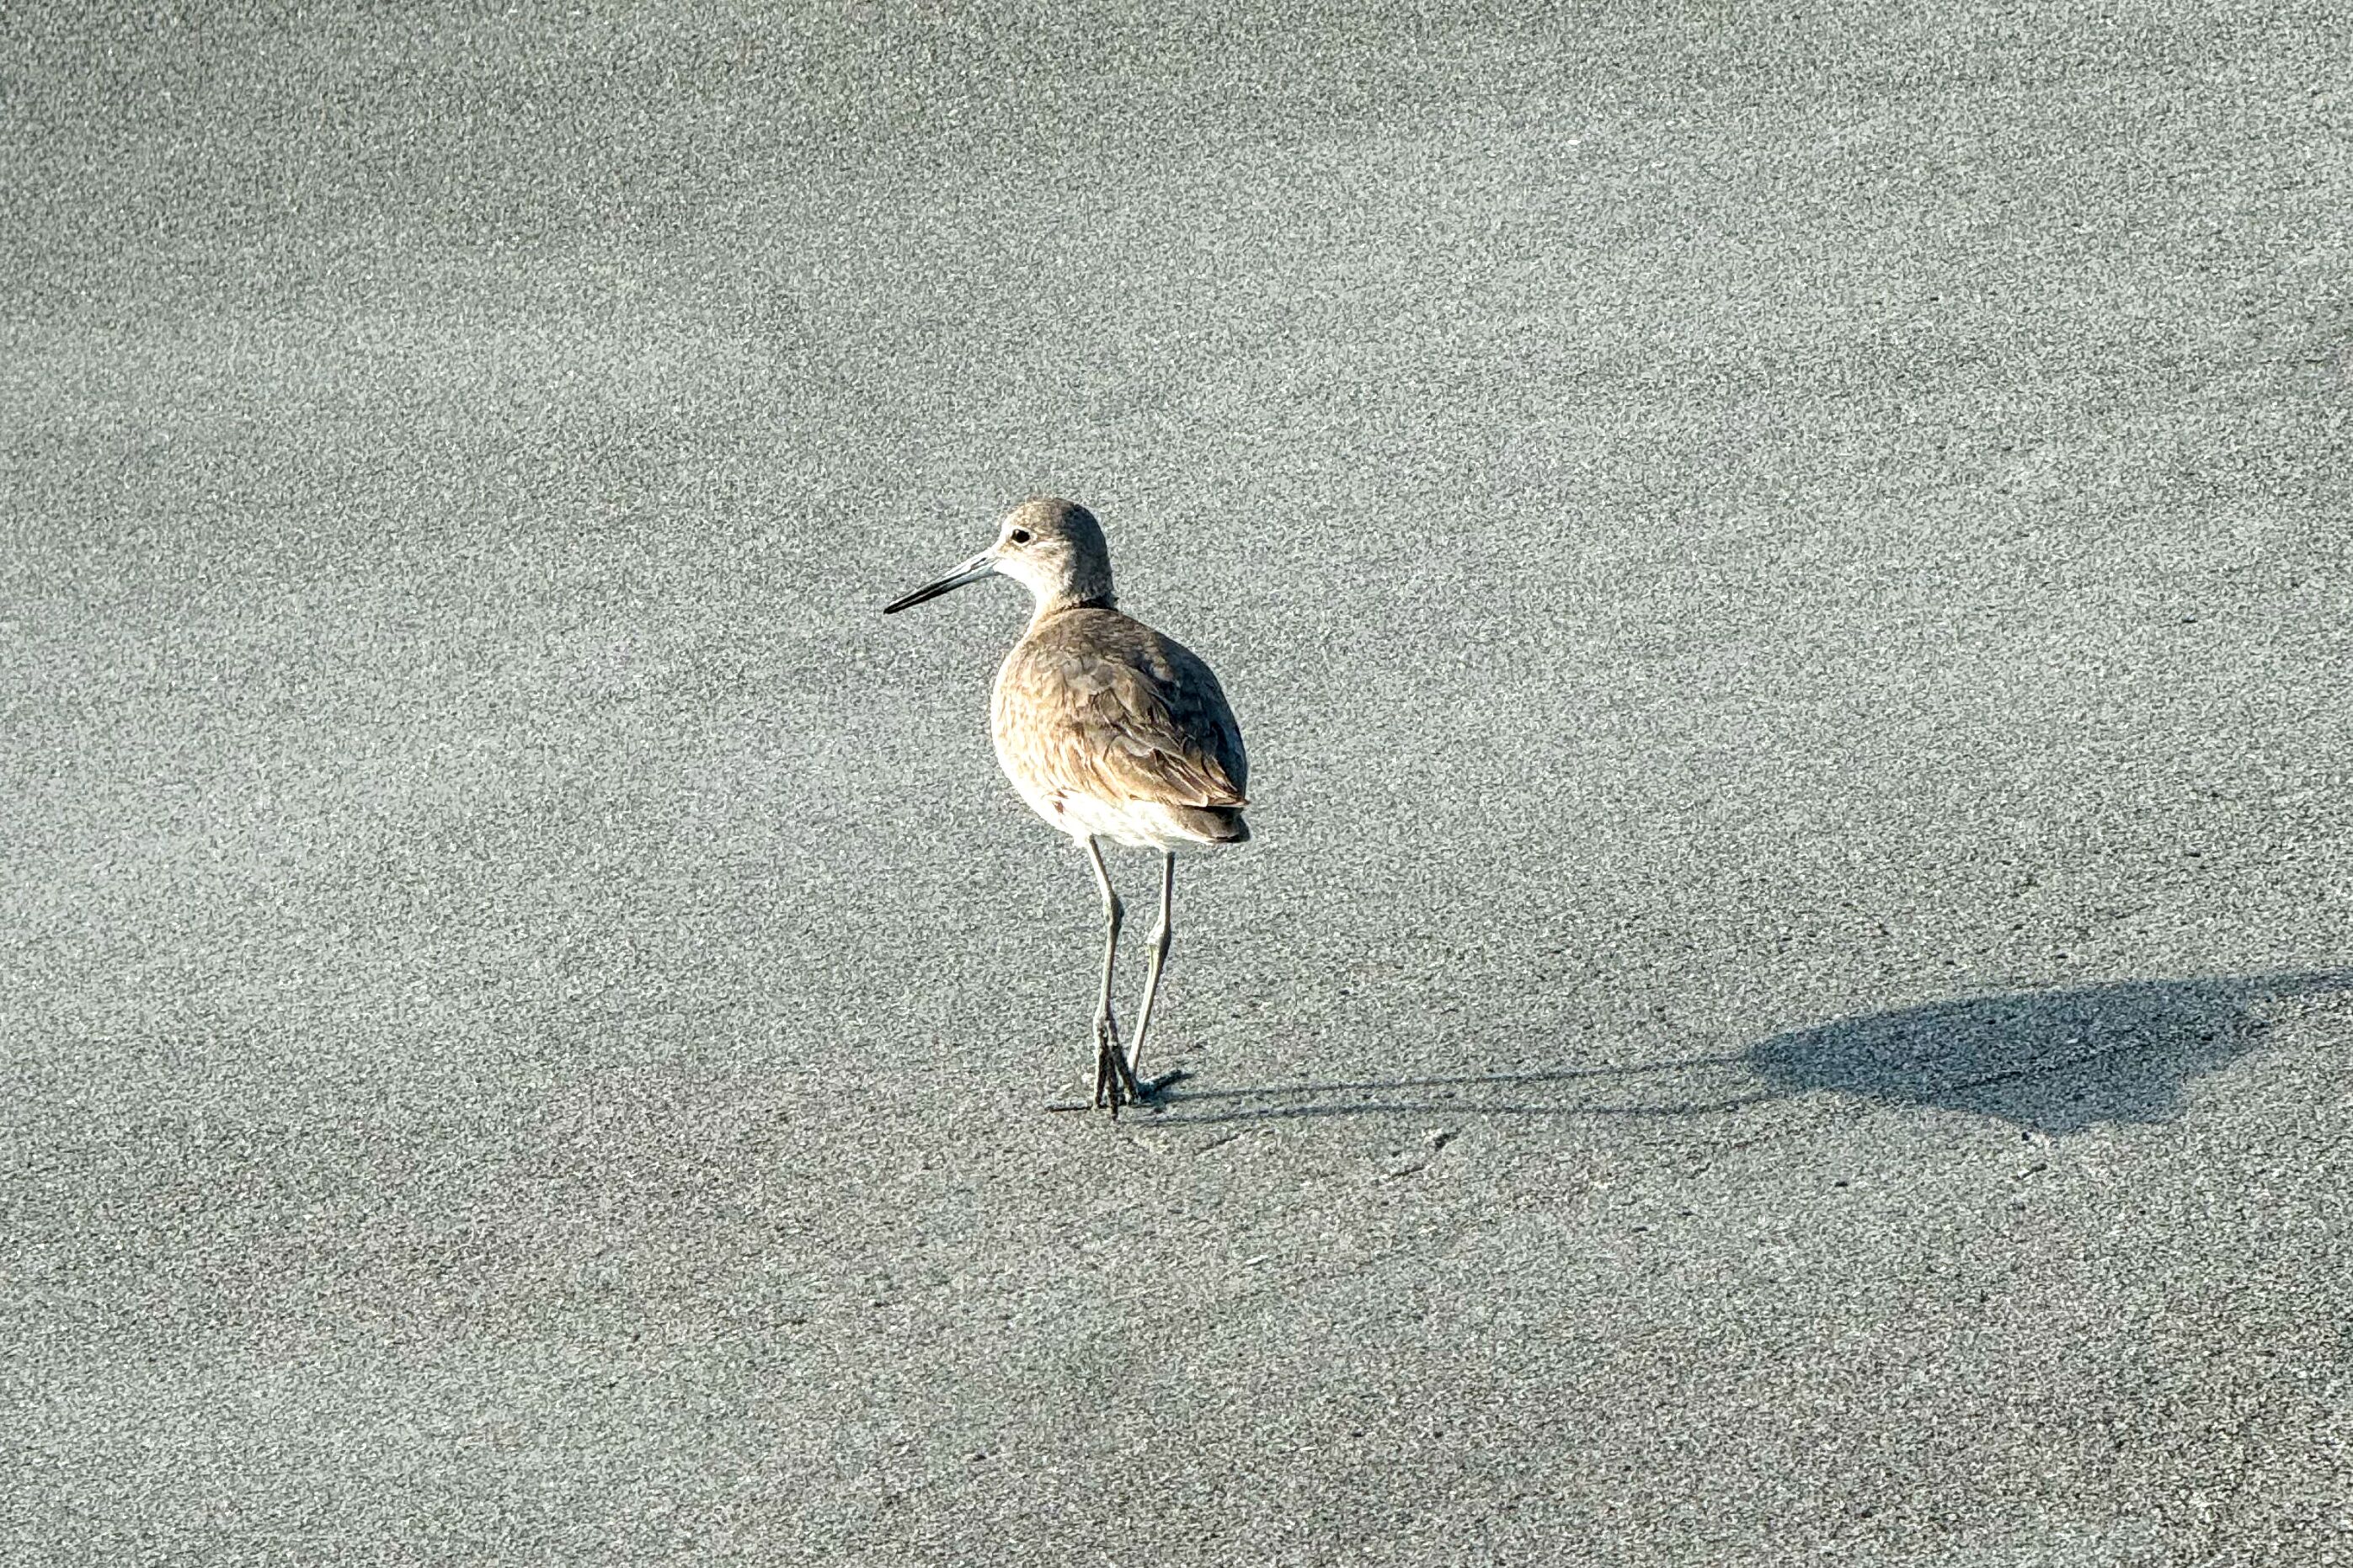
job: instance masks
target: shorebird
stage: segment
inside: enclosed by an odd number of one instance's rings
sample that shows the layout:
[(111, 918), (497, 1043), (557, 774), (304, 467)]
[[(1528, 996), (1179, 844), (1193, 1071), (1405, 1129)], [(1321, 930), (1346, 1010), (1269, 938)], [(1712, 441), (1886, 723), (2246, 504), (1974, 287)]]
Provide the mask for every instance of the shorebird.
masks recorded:
[[(1067, 500), (1042, 497), (1026, 501), (1003, 519), (993, 543), (942, 577), (883, 607), (894, 614), (992, 574), (1011, 578), (1029, 589), (1034, 601), (1032, 618), (997, 673), (991, 705), (993, 743), (1004, 772), (1031, 810), (1084, 850), (1104, 910), (1105, 944), (1094, 1022), (1093, 1104), (1113, 1113), (1157, 1086), (1137, 1079), (1171, 939), (1176, 850), (1182, 847), (1231, 845), (1246, 840), (1247, 758), (1239, 728), (1214, 673), (1191, 651), (1116, 608), (1105, 536), (1091, 511)], [(1159, 912), (1134, 1039), (1124, 1054), (1112, 1005), (1113, 966), (1124, 910), (1107, 872), (1099, 841), (1158, 850), (1161, 859)]]

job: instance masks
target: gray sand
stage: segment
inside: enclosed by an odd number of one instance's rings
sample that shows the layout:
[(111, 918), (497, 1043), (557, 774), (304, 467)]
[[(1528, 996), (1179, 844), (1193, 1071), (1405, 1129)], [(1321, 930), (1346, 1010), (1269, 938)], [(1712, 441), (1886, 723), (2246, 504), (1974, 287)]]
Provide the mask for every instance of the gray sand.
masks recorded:
[[(2353, 1563), (2353, 878), (2351, 25), (2335, 5), (1872, 8), (1593, 5), (1523, 26), (1402, 6), (1237, 23), (1031, 17), (920, 25), (862, 7), (744, 18), (662, 1), (481, 20), (172, 21), (26, 5), (0, 24), (0, 1541), (11, 1563), (2234, 1564)], [(1216, 665), (1250, 740), (1256, 843), (1183, 871), (1163, 1059), (1191, 1073), (1156, 1116), (1050, 1116), (1085, 1068), (1097, 912), (1084, 864), (1014, 801), (987, 750), (985, 692), (1022, 609), (1000, 584), (885, 622), (875, 609), (977, 547), (1004, 505), (1041, 489), (1083, 499), (1110, 528), (1125, 603)]]

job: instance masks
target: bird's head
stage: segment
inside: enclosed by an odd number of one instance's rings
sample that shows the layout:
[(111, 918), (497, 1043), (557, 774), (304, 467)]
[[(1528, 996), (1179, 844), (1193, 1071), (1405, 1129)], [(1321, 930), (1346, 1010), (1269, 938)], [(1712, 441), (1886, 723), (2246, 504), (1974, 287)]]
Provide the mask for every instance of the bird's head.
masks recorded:
[(1111, 604), (1113, 597), (1112, 576), (1104, 534), (1095, 518), (1086, 508), (1059, 498), (1034, 498), (1004, 517), (992, 544), (941, 578), (884, 606), (885, 615), (901, 611), (989, 575), (1003, 575), (1020, 583), (1030, 591), (1039, 611), (1083, 604)]

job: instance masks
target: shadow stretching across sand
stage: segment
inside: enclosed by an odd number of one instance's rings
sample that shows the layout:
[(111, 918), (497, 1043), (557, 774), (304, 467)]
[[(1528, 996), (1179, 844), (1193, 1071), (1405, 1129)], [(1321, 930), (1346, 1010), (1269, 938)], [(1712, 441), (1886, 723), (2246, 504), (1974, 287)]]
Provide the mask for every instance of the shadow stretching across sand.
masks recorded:
[[(2137, 981), (1962, 998), (1853, 1016), (1775, 1036), (1739, 1052), (1629, 1066), (1208, 1089), (1172, 1089), (1156, 1102), (1155, 1122), (1171, 1126), (1399, 1113), (1599, 1118), (1708, 1116), (1820, 1089), (1894, 1104), (1966, 1110), (2052, 1134), (2077, 1131), (2095, 1122), (2158, 1122), (2179, 1114), (2187, 1080), (2216, 1070), (2256, 1046), (2272, 1023), (2268, 1011), (2297, 999), (2353, 990), (2353, 969), (2168, 981)], [(1633, 1101), (1611, 1094), (1630, 1079), (1651, 1089)]]

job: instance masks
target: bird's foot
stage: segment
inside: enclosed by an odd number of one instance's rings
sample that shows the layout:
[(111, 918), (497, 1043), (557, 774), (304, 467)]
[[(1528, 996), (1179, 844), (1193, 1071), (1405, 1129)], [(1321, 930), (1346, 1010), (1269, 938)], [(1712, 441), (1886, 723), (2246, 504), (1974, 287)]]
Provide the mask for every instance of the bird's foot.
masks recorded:
[[(1098, 1091), (1092, 1102), (1084, 1100), (1071, 1100), (1049, 1102), (1044, 1109), (1050, 1112), (1081, 1113), (1103, 1108), (1112, 1101), (1112, 1086), (1118, 1081), (1116, 1073), (1105, 1078), (1105, 1068), (1099, 1055), (1097, 1072)], [(1134, 1079), (1129, 1068), (1132, 1086), (1122, 1092), (1125, 1103), (1149, 1102), (1156, 1099), (1161, 1091), (1190, 1075), (1183, 1068), (1172, 1068), (1150, 1079)], [(1117, 1107), (1113, 1104), (1114, 1117)]]
[(1098, 1051), (1093, 1081), (1093, 1106), (1100, 1109), (1107, 1106), (1115, 1121), (1123, 1104), (1134, 1102), (1142, 1097), (1134, 1076), (1121, 1047), (1115, 1025), (1108, 1016), (1098, 1018), (1096, 1029)]

